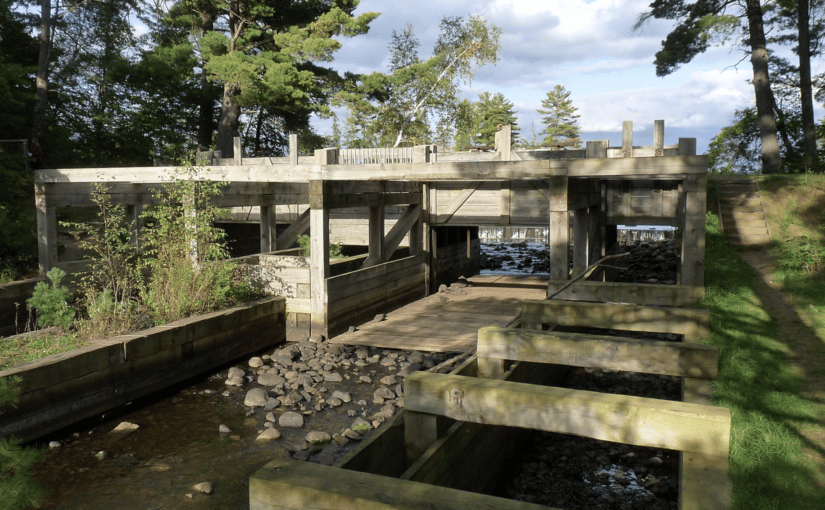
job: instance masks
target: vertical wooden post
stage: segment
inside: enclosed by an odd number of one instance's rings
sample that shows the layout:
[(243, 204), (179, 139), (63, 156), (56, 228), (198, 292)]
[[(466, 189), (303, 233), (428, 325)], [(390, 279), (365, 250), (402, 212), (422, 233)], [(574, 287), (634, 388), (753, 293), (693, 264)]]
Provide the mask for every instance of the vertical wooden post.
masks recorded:
[(622, 134), (622, 157), (628, 158), (633, 156), (633, 121), (623, 121)]
[(496, 150), (500, 155), (500, 161), (511, 161), (512, 157), (511, 151), (512, 141), (512, 137), (511, 126), (509, 125), (502, 125), (500, 130), (495, 133), (495, 144)]
[(500, 225), (510, 225), (510, 215), (512, 195), (511, 185), (511, 181), (501, 181), (500, 208)]
[(696, 156), (696, 138), (679, 138), (679, 142), (678, 153), (681, 156)]
[(654, 136), (653, 140), (654, 150), (654, 156), (660, 157), (664, 155), (664, 120), (654, 120)]
[(291, 165), (298, 165), (299, 159), (298, 135), (294, 133), (289, 133), (289, 161)]
[(595, 140), (591, 141), (586, 141), (586, 158), (606, 158), (607, 156), (608, 140)]
[(310, 221), (310, 314), (310, 334), (326, 337), (328, 333), (327, 329), (328, 319), (328, 299), (326, 281), (330, 273), (329, 246), (329, 210), (325, 203), (326, 182), (319, 180), (309, 181)]
[(277, 237), (275, 232), (276, 222), (275, 213), (276, 207), (273, 205), (260, 205), (260, 253), (266, 253), (275, 250), (276, 248), (274, 244)]
[(567, 200), (568, 180), (567, 176), (557, 176), (548, 179), (550, 194), (549, 206), (550, 256), (551, 260), (550, 275), (550, 280), (567, 280), (569, 276), (569, 217)]
[(577, 275), (584, 271), (588, 265), (588, 253), (589, 249), (588, 242), (588, 230), (589, 216), (586, 209), (577, 209), (573, 211), (573, 264), (572, 275)]
[(413, 163), (430, 163), (430, 155), (431, 145), (418, 145), (413, 147), (412, 160)]
[(421, 249), (425, 255), (425, 259), (424, 263), (425, 267), (424, 281), (425, 285), (425, 295), (429, 296), (431, 284), (432, 257), (430, 228), (430, 187), (428, 183), (422, 183), (421, 188), (422, 197), (421, 226), (421, 237), (420, 239)]
[(57, 229), (56, 208), (48, 206), (48, 202), (45, 192), (45, 185), (41, 183), (35, 183), (36, 216), (38, 233), (37, 237), (39, 270), (42, 275), (48, 272), (51, 268), (55, 267), (58, 261), (57, 248)]
[(233, 140), (234, 158), (234, 165), (238, 166), (242, 165), (243, 158), (241, 140), (240, 136), (236, 136)]
[(385, 225), (385, 211), (383, 205), (369, 207), (369, 251), (367, 261), (364, 266), (378, 264), (383, 262), (384, 255)]
[(686, 177), (684, 189), (685, 201), (685, 208), (682, 247), (682, 285), (704, 286), (705, 227), (707, 175), (701, 175), (693, 174)]
[(315, 161), (317, 165), (335, 165), (339, 164), (339, 148), (326, 148), (324, 149), (315, 149)]
[(408, 411), (404, 411), (404, 427), (406, 464), (410, 465), (423, 455), (430, 446), (437, 441), (438, 437), (437, 430), (437, 417), (431, 414)]

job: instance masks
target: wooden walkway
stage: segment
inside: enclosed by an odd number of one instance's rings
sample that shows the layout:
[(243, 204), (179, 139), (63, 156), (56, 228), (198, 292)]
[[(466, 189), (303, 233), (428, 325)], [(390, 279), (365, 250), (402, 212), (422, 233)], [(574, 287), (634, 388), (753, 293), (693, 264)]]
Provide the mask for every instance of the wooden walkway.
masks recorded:
[(392, 349), (449, 352), (464, 351), (476, 348), (478, 328), (489, 326), (504, 326), (519, 314), (522, 300), (531, 299), (545, 299), (547, 286), (547, 277), (486, 275), (469, 278), (470, 285), (466, 287), (453, 286), (445, 292), (440, 292), (414, 302), (386, 314), (385, 320), (368, 322), (358, 327), (355, 332), (345, 333), (330, 339), (331, 343), (369, 346)]

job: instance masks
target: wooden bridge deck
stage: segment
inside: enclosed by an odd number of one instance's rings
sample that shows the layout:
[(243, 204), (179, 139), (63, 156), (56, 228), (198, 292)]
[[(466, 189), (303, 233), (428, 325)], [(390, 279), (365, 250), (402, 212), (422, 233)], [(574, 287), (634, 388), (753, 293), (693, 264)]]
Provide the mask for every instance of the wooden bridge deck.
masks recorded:
[(388, 313), (384, 321), (372, 321), (358, 327), (354, 332), (341, 334), (329, 340), (333, 343), (369, 346), (394, 349), (449, 352), (470, 350), (476, 347), (478, 329), (487, 326), (504, 326), (519, 314), (522, 300), (533, 299), (543, 299), (546, 295), (547, 277), (485, 275), (469, 278), (470, 285), (462, 288), (451, 288), (446, 292), (440, 292), (414, 302)]

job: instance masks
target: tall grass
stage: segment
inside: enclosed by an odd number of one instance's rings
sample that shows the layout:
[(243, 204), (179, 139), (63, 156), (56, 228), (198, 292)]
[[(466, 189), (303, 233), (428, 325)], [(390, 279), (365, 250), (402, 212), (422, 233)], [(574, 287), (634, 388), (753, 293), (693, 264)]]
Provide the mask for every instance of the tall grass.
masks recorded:
[(780, 509), (825, 509), (825, 492), (819, 469), (802, 454), (803, 441), (798, 432), (803, 427), (819, 426), (817, 402), (803, 396), (803, 381), (795, 371), (778, 324), (763, 308), (755, 293), (756, 274), (719, 232), (718, 218), (709, 214), (707, 225), (706, 264), (706, 296), (702, 304), (712, 312), (710, 343), (719, 347), (720, 359), (719, 374), (716, 381), (716, 404), (731, 409), (732, 427), (730, 459), (734, 490), (734, 508), (743, 510)]

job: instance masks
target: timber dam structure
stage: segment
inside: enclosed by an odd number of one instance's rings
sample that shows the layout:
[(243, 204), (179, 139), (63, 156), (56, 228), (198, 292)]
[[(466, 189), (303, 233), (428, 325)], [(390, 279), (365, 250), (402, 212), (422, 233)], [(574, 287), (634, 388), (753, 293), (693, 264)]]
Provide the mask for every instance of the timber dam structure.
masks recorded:
[[(250, 509), (548, 508), (487, 495), (502, 451), (513, 444), (512, 434), (527, 429), (574, 435), (613, 442), (679, 451), (679, 505), (682, 510), (730, 508), (728, 469), (730, 414), (712, 404), (712, 386), (718, 363), (717, 349), (701, 343), (709, 334), (709, 313), (691, 308), (703, 294), (707, 156), (697, 156), (695, 139), (680, 139), (678, 145), (664, 146), (664, 121), (655, 121), (653, 146), (633, 146), (631, 122), (625, 122), (622, 147), (610, 147), (607, 141), (588, 141), (585, 149), (513, 150), (508, 125), (498, 132), (496, 150), (440, 154), (434, 145), (397, 149), (320, 149), (312, 156), (298, 156), (296, 136), (290, 137), (290, 156), (282, 158), (244, 158), (237, 138), (234, 159), (207, 152), (187, 178), (227, 182), (214, 204), (232, 209), (236, 221), (259, 224), (260, 252), (243, 257), (244, 267), (271, 294), (285, 300), (281, 310), (285, 339), (320, 338), (333, 342), (419, 350), (477, 351), (451, 374), (413, 373), (404, 384), (406, 409), (334, 467), (282, 459), (275, 460), (250, 477)], [(59, 208), (90, 206), (95, 183), (105, 183), (113, 202), (123, 204), (139, 230), (142, 207), (157, 203), (151, 189), (180, 177), (182, 169), (171, 167), (37, 170), (35, 174), (40, 270), (61, 267), (70, 273), (82, 270), (84, 261), (60, 261), (57, 248), (57, 212)], [(438, 286), (478, 272), (479, 226), (547, 228), (550, 275), (536, 286), (505, 279), (478, 284), (491, 290), (479, 299), (459, 299), (425, 308)], [(618, 225), (673, 226), (680, 244), (675, 285), (615, 283), (608, 269), (592, 266), (615, 252)], [(554, 387), (568, 366), (682, 377), (682, 402)], [(330, 244), (360, 247), (355, 254), (331, 260)], [(637, 332), (665, 334), (680, 339), (667, 342), (633, 337)], [(624, 337), (571, 331), (583, 327), (619, 331)], [(310, 234), (309, 254), (293, 247), (300, 234)], [(388, 312), (387, 320), (366, 322)]]

